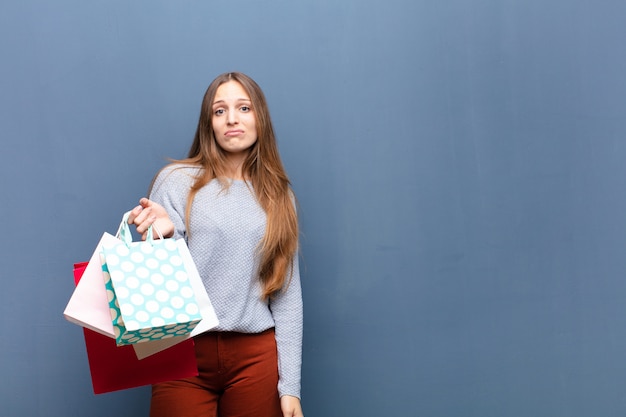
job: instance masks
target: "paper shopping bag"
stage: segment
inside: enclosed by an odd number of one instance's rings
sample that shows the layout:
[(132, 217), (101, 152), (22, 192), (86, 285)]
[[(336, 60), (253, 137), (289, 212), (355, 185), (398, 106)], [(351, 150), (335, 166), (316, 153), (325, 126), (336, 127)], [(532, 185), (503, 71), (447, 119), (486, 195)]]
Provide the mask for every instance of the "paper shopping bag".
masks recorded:
[(117, 346), (115, 340), (87, 329), (83, 329), (94, 393), (98, 394), (137, 387), (172, 380), (180, 379), (198, 375), (193, 339), (189, 338), (168, 348), (143, 359), (138, 359), (132, 346)]
[[(202, 317), (202, 321), (191, 331), (191, 336), (196, 336), (213, 329), (220, 324), (208, 294), (191, 255), (185, 240), (181, 238), (176, 240), (179, 252), (188, 272), (190, 282), (194, 290), (196, 296), (196, 300), (199, 304)], [(140, 344), (134, 346), (142, 346)]]
[[(84, 268), (84, 274), (81, 270), (82, 278), (78, 283), (64, 311), (64, 316), (68, 321), (94, 331), (111, 338), (115, 338), (115, 333), (113, 328), (107, 293), (104, 283), (101, 260), (102, 243), (115, 243), (120, 241), (116, 237), (108, 233), (104, 233), (86, 266), (78, 264), (75, 266)], [(188, 338), (210, 330), (218, 325), (218, 320), (210, 300), (184, 239), (178, 239), (176, 243), (180, 254), (187, 269), (200, 309), (202, 320), (194, 329), (191, 334), (133, 345), (137, 358), (142, 359), (175, 345)]]
[[(75, 264), (75, 281), (77, 285), (64, 311), (64, 316), (68, 321), (114, 339), (115, 335), (112, 323), (108, 300), (107, 292), (105, 287), (100, 256), (102, 244), (106, 242), (118, 242), (117, 238), (108, 233), (104, 233), (89, 262)], [(181, 337), (174, 337), (163, 340), (133, 345), (137, 358), (142, 359), (168, 348), (189, 338), (189, 334)], [(206, 316), (211, 321), (214, 315), (210, 302), (199, 297), (203, 302), (201, 308), (203, 316)], [(209, 307), (207, 312), (207, 302)]]
[[(99, 394), (167, 381), (189, 377), (198, 375), (193, 339), (188, 339), (150, 356), (151, 357), (139, 361), (132, 346), (117, 346), (114, 339), (91, 330), (84, 327), (84, 336), (93, 388), (95, 394)], [(82, 263), (74, 265), (74, 278), (77, 286), (88, 263)]]
[(71, 297), (63, 313), (65, 318), (69, 321), (73, 323), (92, 330), (106, 336), (114, 337), (115, 333), (113, 328), (106, 290), (105, 288), (100, 256), (102, 245), (106, 243), (114, 243), (120, 241), (109, 233), (104, 233), (99, 242), (91, 258), (81, 273), (82, 277), (75, 288)]
[(153, 239), (152, 226), (148, 229), (146, 241), (133, 242), (127, 219), (128, 213), (123, 216), (118, 233), (120, 241), (102, 244), (102, 268), (117, 345), (136, 344), (190, 334), (202, 318), (193, 287), (189, 279), (189, 273), (181, 256), (175, 239)]

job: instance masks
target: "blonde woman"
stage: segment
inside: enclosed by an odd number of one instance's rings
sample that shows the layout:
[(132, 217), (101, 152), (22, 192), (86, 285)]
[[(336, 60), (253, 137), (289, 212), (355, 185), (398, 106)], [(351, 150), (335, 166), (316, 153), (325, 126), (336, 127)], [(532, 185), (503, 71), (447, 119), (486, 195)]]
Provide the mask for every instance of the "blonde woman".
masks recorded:
[(226, 73), (217, 77), (207, 89), (202, 105), (197, 130), (187, 158), (170, 164), (158, 173), (152, 184), (149, 198), (143, 198), (131, 212), (129, 223), (136, 225), (139, 233), (145, 234), (150, 224), (155, 223), (166, 237), (185, 238), (220, 321), (218, 328), (194, 338), (199, 372), (197, 377), (157, 384), (152, 387), (150, 417), (301, 417), (300, 387), (302, 337), (302, 302), (297, 253), (298, 247), (298, 224), (294, 196), (280, 158), (266, 100), (260, 87), (249, 77), (241, 73)]

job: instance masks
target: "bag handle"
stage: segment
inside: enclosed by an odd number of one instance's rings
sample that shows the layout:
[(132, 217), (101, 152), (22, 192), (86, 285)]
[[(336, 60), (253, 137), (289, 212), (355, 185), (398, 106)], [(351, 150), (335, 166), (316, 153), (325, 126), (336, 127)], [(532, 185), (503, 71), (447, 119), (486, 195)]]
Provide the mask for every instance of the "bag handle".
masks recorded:
[[(130, 210), (123, 215), (122, 220), (118, 229), (116, 233), (115, 237), (121, 239), (128, 247), (132, 242), (132, 234), (129, 226), (128, 219), (130, 214)], [(164, 239), (163, 235), (155, 224), (153, 224), (148, 227), (146, 241), (152, 245), (154, 241), (153, 232), (153, 227), (160, 240), (161, 239)]]

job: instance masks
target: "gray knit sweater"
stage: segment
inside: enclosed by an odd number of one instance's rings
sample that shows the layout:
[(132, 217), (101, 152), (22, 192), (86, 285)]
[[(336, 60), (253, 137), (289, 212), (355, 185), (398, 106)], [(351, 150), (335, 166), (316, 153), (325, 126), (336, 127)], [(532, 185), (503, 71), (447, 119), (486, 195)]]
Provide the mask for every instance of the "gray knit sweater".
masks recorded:
[(233, 180), (225, 191), (217, 180), (211, 181), (196, 194), (190, 216), (189, 232), (186, 228), (184, 218), (188, 193), (198, 168), (180, 165), (169, 165), (158, 174), (152, 188), (150, 199), (164, 206), (175, 226), (175, 238), (185, 238), (219, 320), (219, 326), (214, 330), (258, 333), (274, 327), (277, 341), (279, 376), (278, 390), (280, 395), (300, 396), (301, 351), (302, 347), (302, 299), (297, 255), (294, 259), (293, 275), (287, 287), (269, 301), (261, 299), (261, 286), (258, 276), (258, 263), (257, 248), (264, 234), (266, 222), (265, 212), (256, 201), (251, 185), (241, 180)]

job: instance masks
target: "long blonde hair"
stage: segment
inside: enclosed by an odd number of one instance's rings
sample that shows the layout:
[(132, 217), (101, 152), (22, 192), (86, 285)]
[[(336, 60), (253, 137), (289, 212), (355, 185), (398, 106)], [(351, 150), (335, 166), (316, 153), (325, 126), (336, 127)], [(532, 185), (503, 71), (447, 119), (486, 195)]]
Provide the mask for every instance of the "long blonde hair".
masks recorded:
[(250, 96), (255, 119), (258, 138), (255, 144), (251, 147), (242, 167), (243, 177), (251, 183), (257, 199), (267, 216), (266, 228), (260, 247), (259, 278), (263, 288), (263, 297), (266, 298), (281, 290), (291, 276), (293, 259), (298, 249), (298, 223), (294, 197), (290, 184), (279, 155), (274, 131), (265, 97), (259, 85), (247, 75), (235, 71), (219, 75), (207, 88), (202, 104), (196, 133), (187, 158), (178, 162), (202, 167), (191, 188), (187, 200), (185, 219), (189, 233), (189, 219), (194, 198), (197, 192), (213, 179), (224, 179), (227, 175), (226, 154), (218, 144), (212, 127), (212, 106), (218, 87), (227, 82), (232, 81), (238, 82)]

